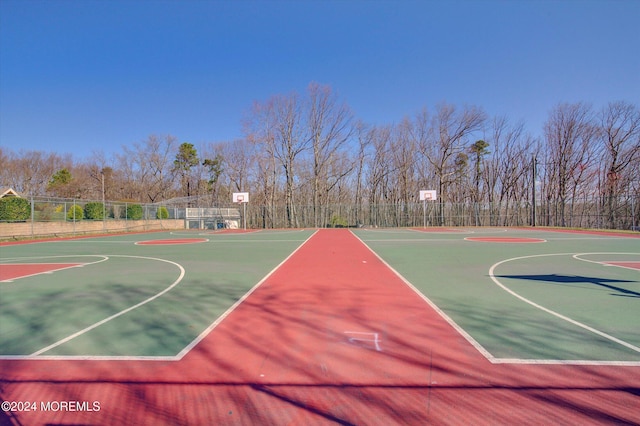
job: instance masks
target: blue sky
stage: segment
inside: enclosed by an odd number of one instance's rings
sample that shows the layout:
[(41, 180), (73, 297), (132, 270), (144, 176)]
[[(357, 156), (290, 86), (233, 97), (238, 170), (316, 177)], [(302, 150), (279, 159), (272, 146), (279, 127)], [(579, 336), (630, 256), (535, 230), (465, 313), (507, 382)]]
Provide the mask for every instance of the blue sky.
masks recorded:
[(370, 124), (389, 124), (443, 101), (459, 105), (471, 104), (483, 107), (490, 116), (505, 115), (515, 122), (523, 119), (528, 132), (539, 137), (550, 109), (560, 102), (586, 101), (598, 109), (611, 101), (624, 100), (640, 106), (640, 0), (476, 1), (366, 1), (362, 0), (294, 1), (212, 1), (0, 0), (0, 145), (15, 150), (43, 150), (85, 158), (95, 151), (120, 152), (122, 146), (145, 140), (151, 134), (176, 136), (180, 142), (202, 143), (232, 140), (242, 136), (241, 122), (255, 100), (263, 101), (273, 95), (304, 91), (311, 81), (329, 85), (350, 105), (357, 117)]

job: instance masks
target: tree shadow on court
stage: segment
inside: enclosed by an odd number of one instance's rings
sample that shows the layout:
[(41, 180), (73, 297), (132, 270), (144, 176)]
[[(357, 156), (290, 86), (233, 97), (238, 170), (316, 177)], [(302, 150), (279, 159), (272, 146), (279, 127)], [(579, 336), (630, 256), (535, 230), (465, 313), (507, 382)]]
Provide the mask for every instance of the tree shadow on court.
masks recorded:
[(26, 392), (31, 400), (47, 401), (100, 401), (100, 411), (10, 413), (0, 417), (0, 425), (53, 425), (150, 424), (159, 425), (258, 424), (273, 425), (296, 424), (369, 424), (373, 425), (408, 424), (638, 424), (638, 413), (631, 408), (640, 393), (638, 386), (576, 385), (455, 384), (416, 385), (365, 383), (361, 384), (229, 383), (202, 380), (196, 383), (164, 380), (137, 382), (100, 380), (88, 381), (70, 381), (27, 381), (6, 383), (0, 397), (1, 401), (9, 401)]
[(611, 295), (630, 297), (640, 297), (640, 292), (634, 291), (613, 285), (611, 283), (637, 283), (637, 281), (604, 278), (573, 275), (549, 274), (540, 274), (538, 275), (495, 275), (499, 278), (520, 279), (520, 280), (539, 281), (561, 284), (591, 284), (612, 290), (619, 294), (613, 294)]
[[(368, 285), (355, 289), (309, 284), (313, 277), (282, 289), (277, 282), (266, 282), (232, 312), (180, 361), (168, 362), (121, 361), (76, 363), (69, 361), (40, 364), (36, 361), (12, 362), (0, 360), (1, 400), (34, 399), (38, 401), (100, 401), (100, 412), (21, 413), (9, 424), (190, 424), (260, 424), (269, 425), (292, 424), (532, 424), (639, 423), (640, 415), (630, 410), (640, 393), (637, 368), (625, 372), (594, 366), (508, 366), (491, 364), (425, 302), (409, 303), (411, 299), (400, 287), (389, 290)], [(122, 336), (135, 342), (141, 329), (162, 345), (189, 340), (198, 333), (189, 330), (189, 324), (211, 322), (222, 308), (229, 306), (244, 294), (239, 283), (212, 280), (191, 281), (192, 287), (174, 293), (162, 303), (149, 303), (143, 316), (123, 316), (132, 328)], [(515, 323), (529, 322), (540, 334), (520, 335), (517, 329), (506, 332), (502, 344), (540, 347), (558, 328), (549, 322), (532, 320), (524, 311), (515, 308), (489, 311), (472, 303), (449, 303), (452, 314), (465, 315), (475, 328), (496, 327), (490, 333), (505, 332), (496, 318)], [(59, 379), (27, 379), (33, 366), (46, 370), (60, 367)], [(352, 341), (346, 331), (379, 334), (380, 350), (368, 339)], [(65, 365), (74, 370), (65, 377)], [(125, 324), (113, 322), (117, 329)]]
[(471, 302), (448, 299), (441, 302), (447, 306), (447, 313), (466, 331), (480, 339), (483, 346), (497, 358), (512, 359), (541, 360), (576, 360), (582, 362), (620, 360), (640, 362), (640, 354), (618, 343), (527, 305), (475, 304)]

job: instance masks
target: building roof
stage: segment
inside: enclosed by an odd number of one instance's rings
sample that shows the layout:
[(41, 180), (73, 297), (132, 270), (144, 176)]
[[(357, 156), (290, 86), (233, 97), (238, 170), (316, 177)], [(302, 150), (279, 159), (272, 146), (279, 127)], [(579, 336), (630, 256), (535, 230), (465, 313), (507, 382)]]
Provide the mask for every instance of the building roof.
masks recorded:
[(9, 197), (13, 196), (14, 197), (20, 197), (20, 194), (19, 194), (14, 190), (12, 188), (6, 187), (0, 187), (0, 198)]

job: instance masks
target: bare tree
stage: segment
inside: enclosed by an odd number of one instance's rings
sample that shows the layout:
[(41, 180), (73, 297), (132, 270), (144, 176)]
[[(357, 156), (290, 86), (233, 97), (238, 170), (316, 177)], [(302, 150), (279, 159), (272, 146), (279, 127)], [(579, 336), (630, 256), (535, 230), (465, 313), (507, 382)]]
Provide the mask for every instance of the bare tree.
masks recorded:
[(593, 114), (590, 106), (584, 103), (568, 104), (558, 104), (551, 112), (545, 126), (545, 136), (548, 152), (547, 162), (551, 164), (554, 183), (554, 193), (550, 195), (555, 204), (555, 210), (559, 226), (567, 226), (567, 215), (566, 209), (569, 196), (573, 204), (578, 190), (578, 186), (586, 182), (584, 171), (589, 164), (590, 151), (595, 140), (596, 128), (593, 123)]
[(168, 135), (163, 138), (151, 134), (145, 141), (123, 147), (123, 153), (116, 155), (115, 169), (105, 190), (120, 199), (154, 202), (174, 196), (173, 188), (175, 185), (172, 171), (173, 163), (177, 148), (177, 140), (174, 136)]
[[(372, 152), (369, 159), (367, 178), (367, 184), (369, 192), (369, 208), (372, 209), (377, 205), (381, 205), (387, 203), (390, 197), (391, 188), (390, 183), (391, 162), (390, 157), (390, 145), (392, 128), (391, 126), (373, 128), (370, 134), (370, 140)], [(369, 216), (373, 225), (384, 225), (389, 223), (389, 218), (379, 210), (374, 210), (370, 210)]]
[[(523, 123), (510, 124), (507, 117), (501, 116), (493, 119), (488, 133), (485, 137), (492, 149), (485, 164), (485, 169), (482, 175), (486, 189), (486, 196), (490, 209), (490, 225), (508, 224), (508, 217), (511, 207), (518, 214), (522, 203), (526, 202), (531, 178), (531, 157), (536, 145), (530, 136), (525, 135)], [(515, 218), (516, 222), (521, 220), (520, 216), (516, 214)]]
[(400, 225), (405, 224), (410, 214), (410, 203), (415, 202), (419, 192), (417, 175), (416, 171), (417, 151), (415, 140), (413, 137), (413, 123), (409, 118), (405, 118), (399, 125), (393, 127), (389, 144), (390, 167), (389, 172), (390, 184), (389, 199), (396, 207), (395, 216), (395, 224)]
[(456, 170), (455, 158), (464, 150), (465, 138), (481, 128), (486, 119), (486, 115), (482, 109), (474, 106), (465, 106), (461, 109), (457, 109), (454, 105), (444, 103), (436, 106), (436, 112), (432, 119), (432, 123), (429, 129), (429, 133), (420, 149), (433, 167), (437, 179), (440, 207), (441, 225), (444, 221), (443, 214), (443, 205), (448, 196), (447, 189)]
[(268, 152), (258, 152), (254, 163), (255, 167), (256, 180), (255, 182), (256, 186), (255, 190), (256, 196), (255, 201), (263, 206), (260, 214), (262, 222), (262, 227), (271, 228), (276, 226), (275, 216), (276, 206), (276, 198), (278, 191), (278, 169), (275, 157)]
[(330, 178), (330, 170), (335, 168), (333, 163), (340, 157), (339, 151), (345, 146), (353, 132), (351, 111), (345, 103), (341, 102), (329, 86), (322, 86), (316, 83), (311, 83), (308, 88), (307, 127), (313, 154), (312, 190), (314, 222), (315, 226), (320, 226), (319, 210), (321, 203), (321, 194), (326, 196), (329, 189), (327, 185)]
[[(348, 107), (329, 86), (311, 83), (303, 95), (277, 95), (254, 104), (245, 123), (245, 139), (209, 145), (200, 158), (180, 149), (174, 136), (149, 136), (147, 140), (125, 146), (112, 160), (96, 154), (88, 161), (75, 162), (72, 158), (31, 150), (17, 153), (0, 146), (0, 183), (28, 195), (49, 195), (95, 199), (101, 196), (103, 178), (105, 199), (155, 203), (182, 194), (225, 199), (233, 190), (252, 192), (251, 218), (263, 226), (324, 226), (336, 215), (358, 224), (406, 225), (415, 218), (418, 189), (438, 189), (439, 200), (428, 213), (443, 225), (446, 217), (462, 219), (451, 222), (484, 224), (488, 212), (491, 224), (521, 224), (531, 212), (530, 193), (535, 187), (548, 225), (593, 225), (593, 213), (603, 214), (608, 227), (636, 226), (640, 220), (640, 206), (637, 192), (640, 187), (640, 113), (637, 105), (613, 101), (595, 114), (586, 104), (559, 104), (550, 111), (542, 140), (526, 135), (522, 124), (511, 125), (506, 117), (498, 117), (485, 129), (486, 115), (479, 107), (442, 104), (393, 124), (380, 124), (370, 127), (356, 121)], [(538, 163), (539, 192), (533, 174), (533, 153)]]
[(17, 154), (9, 150), (5, 151), (3, 149), (0, 153), (0, 183), (11, 187), (15, 190), (24, 195), (41, 195), (46, 192), (47, 186), (55, 172), (65, 167), (72, 167), (73, 164), (69, 156), (63, 158), (54, 153), (47, 153), (40, 151), (25, 151)]
[(366, 126), (363, 122), (359, 121), (355, 126), (357, 138), (356, 170), (354, 194), (355, 210), (355, 220), (358, 225), (364, 223), (363, 210), (363, 202), (365, 197), (363, 185), (365, 172), (365, 168), (367, 160), (369, 147), (371, 145), (372, 133), (371, 129)]
[(259, 198), (256, 200), (264, 205), (261, 214), (263, 227), (274, 227), (276, 223), (275, 217), (278, 191), (279, 169), (275, 151), (276, 137), (276, 122), (273, 109), (270, 102), (260, 103), (255, 101), (250, 113), (244, 120), (243, 126), (247, 142), (253, 146), (253, 150), (256, 154), (256, 183), (258, 187), (255, 191)]
[(599, 120), (602, 142), (604, 151), (603, 178), (605, 185), (603, 190), (606, 202), (607, 219), (611, 228), (616, 227), (618, 205), (621, 194), (624, 188), (629, 188), (633, 180), (639, 176), (629, 172), (634, 164), (640, 161), (640, 110), (634, 105), (622, 101), (610, 103), (600, 111)]
[(228, 179), (229, 189), (229, 198), (232, 192), (236, 192), (248, 190), (251, 174), (251, 167), (255, 160), (255, 145), (246, 139), (239, 139), (219, 145), (219, 155), (224, 158), (225, 168), (224, 173)]
[(286, 96), (274, 96), (262, 104), (258, 103), (254, 104), (252, 116), (249, 121), (250, 134), (249, 139), (258, 143), (277, 160), (283, 171), (285, 180), (284, 199), (288, 227), (298, 227), (295, 211), (295, 192), (296, 166), (299, 155), (305, 152), (309, 147), (309, 139), (304, 133), (302, 118), (302, 106), (297, 93)]

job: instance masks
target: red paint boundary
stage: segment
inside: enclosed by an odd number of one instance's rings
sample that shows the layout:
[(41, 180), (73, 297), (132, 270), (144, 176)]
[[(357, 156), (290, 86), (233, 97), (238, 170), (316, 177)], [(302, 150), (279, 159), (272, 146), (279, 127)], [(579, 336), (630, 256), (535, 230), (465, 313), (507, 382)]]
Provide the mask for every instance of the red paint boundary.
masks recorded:
[(38, 264), (32, 263), (28, 264), (24, 263), (18, 263), (10, 264), (4, 263), (0, 265), (0, 281), (15, 280), (23, 277), (52, 272), (63, 269), (79, 266), (82, 265), (79, 263), (52, 263)]
[[(0, 361), (0, 378), (3, 382), (0, 396), (6, 401), (58, 401), (63, 400), (100, 401), (100, 412), (19, 413), (18, 419), (25, 424), (64, 423), (117, 424), (333, 424), (567, 424), (640, 423), (640, 412), (633, 410), (640, 394), (640, 367), (536, 365), (491, 365), (444, 320), (347, 230), (321, 230), (268, 279), (180, 362), (39, 361)], [(379, 332), (381, 352), (368, 340), (350, 341), (345, 332)]]
[(105, 233), (89, 234), (83, 235), (45, 238), (27, 239), (16, 241), (8, 241), (0, 242), (0, 247), (5, 246), (30, 244), (52, 242), (93, 238), (104, 237), (128, 235), (146, 234), (167, 232), (167, 230), (151, 230), (149, 231), (141, 231), (123, 232)]
[(534, 227), (528, 227), (519, 229), (524, 229), (536, 231), (547, 231), (561, 233), (576, 234), (593, 235), (612, 236), (617, 237), (636, 238), (640, 238), (640, 233), (629, 233), (621, 232), (613, 230), (584, 230), (568, 229), (556, 228)]
[(606, 261), (602, 263), (604, 263), (608, 265), (610, 265), (627, 268), (632, 269), (636, 269), (640, 270), (640, 262), (632, 261)]
[(242, 234), (259, 232), (262, 230), (250, 229), (245, 230), (243, 229), (225, 229), (221, 230), (217, 230), (212, 232), (214, 234)]
[(414, 227), (409, 229), (420, 232), (431, 233), (464, 233), (469, 231), (459, 229), (451, 228), (429, 227), (426, 228), (422, 227)]
[(204, 238), (184, 238), (180, 239), (176, 238), (177, 239), (171, 239), (151, 240), (141, 241), (134, 243), (137, 245), (169, 245), (190, 244), (201, 243), (209, 241), (208, 239)]
[(539, 243), (546, 242), (546, 240), (538, 238), (514, 237), (466, 237), (465, 240), (475, 242), (501, 243)]

